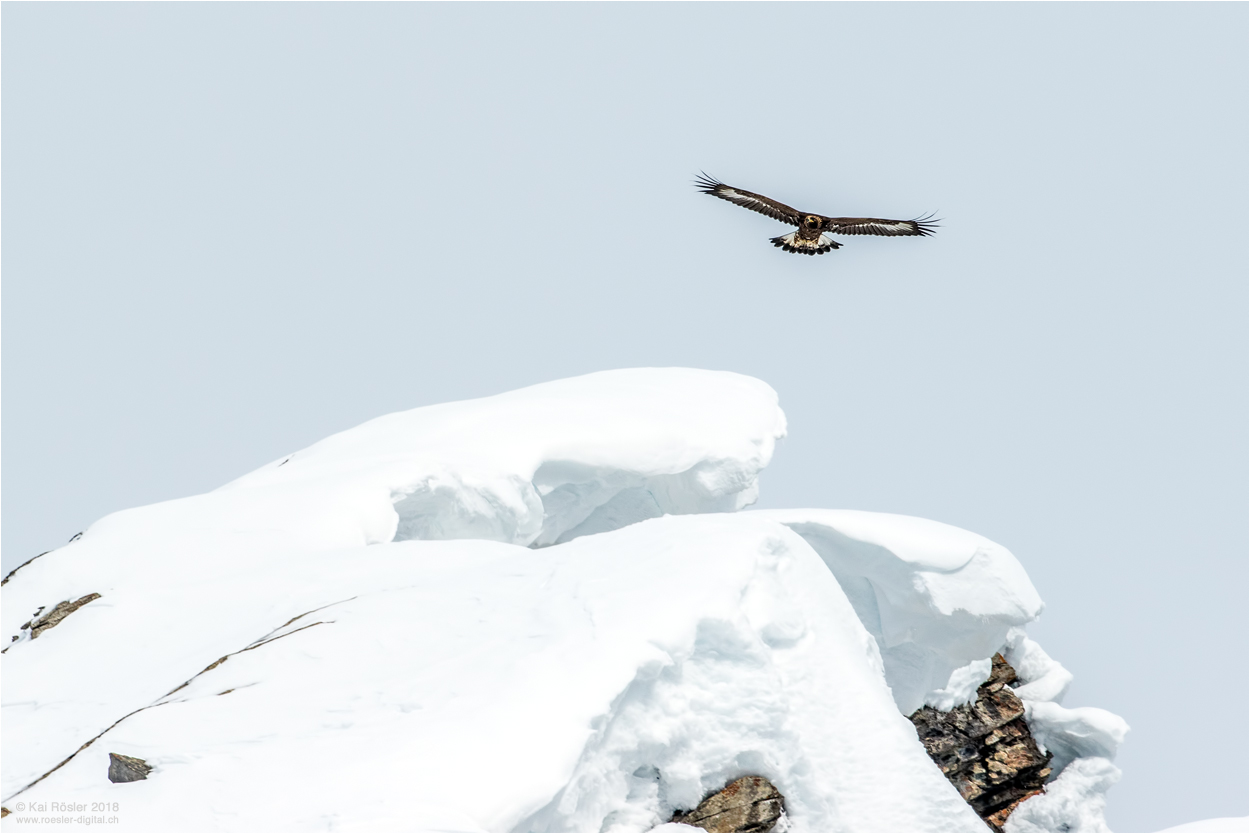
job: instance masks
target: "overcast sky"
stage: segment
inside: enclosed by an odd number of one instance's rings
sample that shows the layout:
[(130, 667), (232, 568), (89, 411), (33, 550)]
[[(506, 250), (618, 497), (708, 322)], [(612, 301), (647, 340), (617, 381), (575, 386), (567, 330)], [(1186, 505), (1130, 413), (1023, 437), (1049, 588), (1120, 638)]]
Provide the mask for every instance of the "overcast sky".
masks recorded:
[[(1065, 705), (1110, 708), (1132, 724), (1107, 812), (1113, 829), (1147, 831), (1197, 818), (1247, 814), (1248, 659), (1247, 3), (875, 4), (4, 4), (2, 14), (3, 560), (6, 571), (116, 510), (205, 491), (326, 435), (390, 411), (483, 395), (611, 367), (687, 365), (757, 375), (778, 390), (791, 430), (762, 482), (761, 506), (858, 508), (925, 516), (979, 532), (1012, 549), (1049, 605), (1031, 633), (1077, 676)], [(938, 210), (943, 227), (933, 239), (844, 238), (845, 248), (816, 258), (785, 254), (768, 243), (781, 224), (697, 193), (690, 182), (699, 170), (812, 212), (906, 218)]]

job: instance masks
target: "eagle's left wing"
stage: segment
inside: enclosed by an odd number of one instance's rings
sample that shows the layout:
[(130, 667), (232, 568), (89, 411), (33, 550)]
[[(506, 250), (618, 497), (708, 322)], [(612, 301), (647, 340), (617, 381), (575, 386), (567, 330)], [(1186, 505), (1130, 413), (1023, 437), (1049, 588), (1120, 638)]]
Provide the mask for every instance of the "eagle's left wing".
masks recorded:
[(938, 224), (930, 220), (931, 215), (913, 220), (894, 220), (874, 218), (826, 218), (824, 230), (834, 234), (843, 235), (919, 236), (928, 236), (934, 234)]
[(803, 214), (791, 207), (761, 195), (728, 186), (702, 173), (696, 180), (696, 186), (704, 192), (765, 215), (779, 221), (797, 226), (801, 224)]

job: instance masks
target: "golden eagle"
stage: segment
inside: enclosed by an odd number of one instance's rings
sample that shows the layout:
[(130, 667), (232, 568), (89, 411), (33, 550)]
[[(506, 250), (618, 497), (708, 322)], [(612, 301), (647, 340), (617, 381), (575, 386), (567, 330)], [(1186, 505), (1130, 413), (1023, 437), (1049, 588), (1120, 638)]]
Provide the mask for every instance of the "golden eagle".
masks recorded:
[(930, 220), (931, 215), (911, 220), (895, 220), (872, 218), (831, 217), (803, 212), (761, 195), (728, 186), (702, 173), (696, 180), (696, 186), (703, 192), (765, 215), (776, 220), (799, 227), (794, 232), (770, 239), (774, 245), (788, 252), (818, 255), (842, 246), (829, 235), (928, 236), (935, 232), (938, 224)]

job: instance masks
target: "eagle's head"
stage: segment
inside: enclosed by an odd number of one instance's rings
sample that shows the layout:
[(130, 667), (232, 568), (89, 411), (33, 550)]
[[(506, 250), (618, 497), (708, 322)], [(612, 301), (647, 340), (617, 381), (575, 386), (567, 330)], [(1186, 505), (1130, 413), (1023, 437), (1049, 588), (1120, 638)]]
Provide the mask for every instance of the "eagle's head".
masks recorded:
[(802, 223), (803, 227), (809, 230), (817, 230), (821, 228), (823, 224), (823, 221), (821, 217), (813, 215), (804, 216)]

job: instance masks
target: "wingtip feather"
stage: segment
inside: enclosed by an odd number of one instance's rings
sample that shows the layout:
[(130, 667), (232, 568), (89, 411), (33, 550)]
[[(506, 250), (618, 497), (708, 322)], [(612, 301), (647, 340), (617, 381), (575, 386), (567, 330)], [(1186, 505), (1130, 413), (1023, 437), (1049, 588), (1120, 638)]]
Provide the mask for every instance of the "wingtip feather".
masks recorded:
[(940, 226), (941, 218), (933, 219), (937, 212), (931, 212), (924, 216), (916, 218), (911, 222), (915, 223), (919, 234), (922, 236), (932, 236)]
[(716, 189), (724, 184), (714, 178), (708, 175), (704, 172), (700, 170), (700, 174), (694, 179), (694, 185), (705, 193), (715, 193)]

